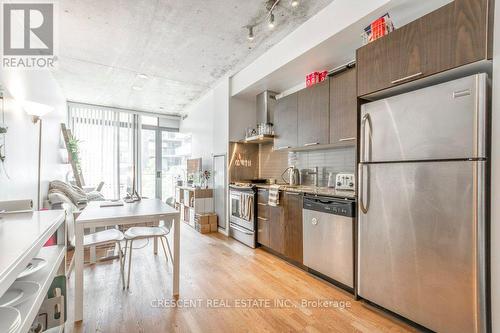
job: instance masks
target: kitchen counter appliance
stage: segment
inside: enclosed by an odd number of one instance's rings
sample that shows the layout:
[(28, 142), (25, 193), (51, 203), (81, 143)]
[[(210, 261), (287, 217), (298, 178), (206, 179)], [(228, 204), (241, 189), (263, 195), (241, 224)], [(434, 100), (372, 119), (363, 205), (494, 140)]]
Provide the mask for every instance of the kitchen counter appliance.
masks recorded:
[(487, 332), (486, 283), (486, 187), (487, 157), (488, 79), (486, 74), (478, 74), (362, 105), (361, 112), (358, 217), (358, 295), (431, 330), (438, 332)]
[[(354, 191), (355, 187), (355, 177), (353, 173), (338, 173), (335, 177), (335, 188), (338, 190), (349, 190)], [(330, 180), (330, 175), (329, 177), (329, 182), (328, 186), (331, 187)]]
[[(285, 169), (281, 176), (282, 180), (286, 183), (291, 186), (295, 186), (300, 185), (300, 174), (298, 169), (294, 166), (290, 166)], [(288, 170), (288, 179), (285, 179), (284, 176), (287, 172)]]
[(257, 212), (256, 201), (256, 188), (254, 185), (245, 183), (240, 183), (238, 184), (232, 184), (229, 186), (230, 190), (230, 214), (229, 235), (248, 246), (254, 248), (256, 247), (256, 216)]
[(353, 273), (354, 269), (353, 256), (353, 241), (355, 206), (355, 201), (329, 197), (309, 195), (305, 195), (303, 201), (303, 262), (305, 266), (333, 281), (332, 282), (352, 292), (354, 286)]

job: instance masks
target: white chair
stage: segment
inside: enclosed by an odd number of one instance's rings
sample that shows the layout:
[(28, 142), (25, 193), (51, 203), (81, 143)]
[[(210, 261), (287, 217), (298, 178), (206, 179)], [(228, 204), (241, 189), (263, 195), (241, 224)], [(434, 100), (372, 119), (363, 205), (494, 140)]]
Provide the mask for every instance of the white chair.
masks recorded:
[[(173, 262), (172, 254), (168, 239), (167, 237), (170, 232), (172, 225), (172, 221), (164, 222), (157, 227), (132, 227), (125, 231), (125, 252), (129, 257), (128, 271), (127, 284), (127, 289), (129, 289), (131, 266), (133, 243), (134, 240), (152, 238), (160, 239), (161, 244), (168, 264), (168, 257), (167, 252), (165, 248), (164, 240), (166, 243), (171, 261)], [(130, 241), (130, 245), (127, 251), (127, 246)]]
[[(124, 235), (119, 229), (108, 229), (106, 230), (100, 231), (85, 235), (83, 241), (83, 247), (88, 248), (110, 243), (111, 244), (113, 243), (118, 246), (118, 254), (120, 265), (120, 271), (123, 289), (125, 289), (124, 270), (125, 260), (124, 251), (122, 250), (121, 243), (124, 239)], [(77, 217), (81, 212), (73, 205), (64, 204), (63, 206), (66, 212), (66, 222), (68, 227), (67, 229), (69, 242), (74, 248), (75, 244), (74, 225)], [(74, 264), (74, 255), (72, 258), (66, 275), (69, 277)]]

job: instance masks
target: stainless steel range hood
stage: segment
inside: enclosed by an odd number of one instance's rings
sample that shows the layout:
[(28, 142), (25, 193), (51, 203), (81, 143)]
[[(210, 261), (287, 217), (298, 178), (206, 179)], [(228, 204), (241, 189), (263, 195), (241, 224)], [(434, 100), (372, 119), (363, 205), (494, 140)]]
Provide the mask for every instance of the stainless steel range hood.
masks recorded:
[(276, 97), (277, 93), (270, 91), (264, 91), (256, 96), (256, 103), (257, 113), (256, 115), (257, 123), (274, 123), (274, 111), (276, 103)]

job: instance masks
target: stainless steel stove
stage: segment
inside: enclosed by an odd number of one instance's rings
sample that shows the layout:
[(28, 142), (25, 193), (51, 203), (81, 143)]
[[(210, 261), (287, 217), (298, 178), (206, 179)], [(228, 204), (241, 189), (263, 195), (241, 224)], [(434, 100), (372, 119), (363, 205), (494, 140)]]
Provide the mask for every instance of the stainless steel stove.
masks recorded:
[(238, 183), (230, 184), (230, 216), (229, 235), (248, 246), (254, 248), (256, 247), (256, 188), (254, 184), (240, 182)]

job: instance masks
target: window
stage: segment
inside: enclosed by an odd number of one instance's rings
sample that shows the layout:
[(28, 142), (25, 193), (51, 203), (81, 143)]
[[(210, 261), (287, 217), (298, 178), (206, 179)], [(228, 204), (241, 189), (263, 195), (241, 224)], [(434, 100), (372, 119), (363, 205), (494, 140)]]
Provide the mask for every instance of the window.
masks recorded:
[(69, 123), (75, 138), (79, 141), (80, 160), (85, 186), (97, 186), (102, 180), (104, 184), (102, 192), (106, 198), (114, 199), (123, 197), (132, 183), (132, 167), (133, 163), (132, 144), (134, 114), (101, 107), (69, 103)]
[(134, 128), (136, 129), (137, 147), (136, 183), (139, 194), (144, 197), (166, 199), (175, 195), (175, 186), (177, 179), (182, 177), (185, 173), (186, 160), (191, 151), (191, 135), (178, 133), (179, 120), (162, 117), (147, 116), (137, 112), (76, 103), (68, 103), (69, 125), (73, 132), (75, 138), (79, 140), (80, 160), (85, 186), (97, 186), (101, 181), (105, 182), (101, 193), (108, 199), (115, 199), (122, 198), (131, 191), (134, 175)]

